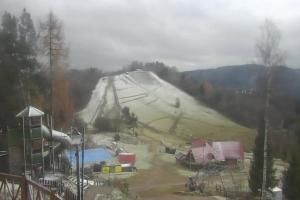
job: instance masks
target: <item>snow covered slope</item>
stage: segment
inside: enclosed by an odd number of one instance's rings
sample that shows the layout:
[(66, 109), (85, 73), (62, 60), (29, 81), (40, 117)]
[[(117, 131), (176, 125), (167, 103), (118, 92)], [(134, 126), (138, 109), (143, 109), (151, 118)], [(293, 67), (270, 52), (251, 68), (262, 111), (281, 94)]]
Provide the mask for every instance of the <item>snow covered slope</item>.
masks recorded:
[(158, 77), (157, 75), (151, 72), (138, 70), (111, 77), (105, 77), (100, 79), (96, 87), (86, 108), (80, 112), (80, 115), (86, 123), (93, 124), (97, 116), (103, 116), (111, 118), (119, 112), (121, 108), (126, 106), (130, 108), (130, 111), (135, 113), (138, 117), (139, 122), (146, 127), (157, 131), (162, 132), (180, 135), (184, 135), (187, 137), (198, 135), (210, 137), (217, 134), (229, 134), (229, 136), (238, 133), (244, 133), (249, 132), (249, 130), (233, 122), (217, 112), (198, 102), (191, 96)]

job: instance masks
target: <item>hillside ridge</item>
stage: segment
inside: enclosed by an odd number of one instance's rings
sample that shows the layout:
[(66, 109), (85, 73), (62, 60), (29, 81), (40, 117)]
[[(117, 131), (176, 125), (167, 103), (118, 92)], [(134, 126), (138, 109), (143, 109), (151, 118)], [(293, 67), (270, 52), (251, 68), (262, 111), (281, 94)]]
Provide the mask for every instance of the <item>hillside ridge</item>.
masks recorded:
[(216, 111), (210, 108), (198, 101), (188, 94), (160, 78), (152, 72), (148, 71), (138, 70), (134, 71), (112, 76), (100, 78), (93, 92), (90, 100), (87, 106), (79, 114), (86, 123), (93, 125), (98, 116), (112, 119), (120, 114), (120, 108), (127, 107), (138, 116), (138, 121), (147, 128), (151, 128), (160, 132), (175, 135), (186, 138), (193, 136), (199, 136), (207, 138), (233, 139), (241, 137), (246, 138), (246, 133), (252, 132), (251, 130), (237, 124)]

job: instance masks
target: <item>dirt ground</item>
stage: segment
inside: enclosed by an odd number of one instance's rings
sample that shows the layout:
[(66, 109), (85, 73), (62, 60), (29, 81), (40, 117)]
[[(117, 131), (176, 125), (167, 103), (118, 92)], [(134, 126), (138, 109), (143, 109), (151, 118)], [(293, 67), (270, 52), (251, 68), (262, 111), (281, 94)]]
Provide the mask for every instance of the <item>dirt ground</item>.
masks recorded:
[(206, 200), (216, 200), (212, 197), (204, 197), (188, 195), (181, 195), (177, 193), (185, 190), (185, 185), (187, 178), (186, 176), (183, 176), (178, 173), (178, 166), (175, 165), (175, 159), (173, 155), (169, 155), (173, 158), (174, 163), (168, 162), (167, 163), (165, 159), (161, 159), (164, 154), (161, 152), (162, 146), (161, 141), (154, 140), (152, 137), (149, 143), (149, 150), (152, 155), (151, 160), (152, 168), (145, 170), (139, 170), (136, 175), (128, 179), (130, 187), (130, 193), (138, 199), (149, 200), (155, 199), (158, 200), (166, 200), (170, 199), (175, 200), (195, 199)]
[(129, 179), (130, 191), (138, 196), (138, 198), (145, 200), (150, 200), (154, 199), (159, 200), (166, 200), (170, 199), (175, 200), (196, 199), (211, 200), (216, 199), (212, 197), (203, 197), (186, 195), (182, 195), (176, 194), (177, 192), (184, 191), (185, 187), (184, 186), (186, 182), (186, 177), (178, 175), (174, 166), (169, 165), (157, 157), (153, 158), (153, 166), (151, 170), (144, 170), (140, 172), (135, 176)]
[[(127, 179), (129, 186), (129, 194), (128, 199), (141, 199), (150, 200), (155, 199), (160, 200), (166, 200), (170, 199), (175, 200), (195, 199), (206, 200), (214, 200), (217, 198), (211, 197), (204, 197), (192, 195), (177, 194), (184, 191), (187, 178), (187, 176), (178, 173), (178, 167), (175, 163), (174, 155), (167, 155), (162, 152), (162, 141), (168, 141), (167, 139), (148, 137), (150, 133), (139, 136), (139, 142), (136, 142), (136, 137), (131, 139), (135, 141), (133, 145), (130, 141), (130, 136), (126, 135), (126, 141), (121, 142), (122, 147), (137, 154), (138, 161), (137, 164), (138, 172), (134, 175)], [(100, 193), (111, 192), (112, 189), (105, 189), (93, 186), (86, 191), (85, 195), (86, 199), (98, 199)], [(93, 135), (91, 138), (95, 146), (96, 145), (102, 145), (111, 143), (111, 136), (114, 134), (107, 134), (105, 135)], [(173, 137), (173, 141), (175, 141)]]
[[(173, 135), (166, 135), (162, 136), (158, 134), (148, 131), (140, 134), (138, 138), (125, 134), (121, 135), (121, 140), (120, 144), (122, 148), (134, 153), (137, 155), (137, 162), (136, 164), (138, 171), (129, 175), (125, 178), (129, 185), (129, 196), (119, 198), (122, 199), (136, 199), (151, 200), (155, 199), (160, 200), (180, 200), (191, 200), (195, 199), (202, 200), (217, 200), (222, 199), (222, 197), (212, 196), (202, 196), (199, 194), (184, 193), (185, 189), (185, 185), (188, 176), (192, 176), (197, 173), (176, 164), (174, 155), (164, 153), (164, 145), (178, 148), (184, 152), (185, 146), (182, 140), (177, 138)], [(252, 154), (246, 154), (246, 158), (243, 163), (243, 167), (236, 169), (225, 170), (216, 175), (209, 176), (209, 183), (211, 186), (211, 190), (207, 188), (206, 191), (212, 191), (211, 194), (215, 194), (215, 185), (225, 184), (229, 188), (233, 186), (241, 191), (248, 190), (248, 173), (250, 165), (250, 159), (252, 158)], [(97, 195), (106, 191), (112, 191), (113, 188), (108, 189), (104, 189), (100, 187), (91, 187), (86, 193), (86, 199), (106, 199)], [(92, 138), (94, 145), (101, 145), (110, 144), (114, 133), (102, 135), (93, 135)], [(120, 176), (116, 175), (114, 178), (125, 180)], [(283, 170), (285, 167), (283, 164), (282, 166)]]

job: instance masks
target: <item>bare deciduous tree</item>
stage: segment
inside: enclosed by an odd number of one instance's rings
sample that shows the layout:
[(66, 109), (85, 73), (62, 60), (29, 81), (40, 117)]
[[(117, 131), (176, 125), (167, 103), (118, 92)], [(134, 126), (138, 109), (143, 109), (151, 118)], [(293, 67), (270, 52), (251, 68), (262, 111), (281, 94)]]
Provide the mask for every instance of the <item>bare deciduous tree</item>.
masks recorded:
[(57, 18), (51, 11), (47, 16), (46, 20), (42, 23), (40, 27), (40, 36), (42, 40), (43, 51), (49, 59), (49, 65), (51, 82), (50, 99), (51, 99), (50, 110), (51, 115), (54, 117), (54, 122), (60, 127), (64, 126), (69, 119), (73, 113), (73, 108), (71, 100), (68, 93), (68, 83), (65, 79), (64, 74), (64, 69), (68, 67), (67, 59), (68, 55), (68, 48), (66, 48), (62, 21)]
[(269, 123), (269, 107), (271, 95), (271, 87), (273, 76), (273, 68), (284, 65), (284, 53), (280, 49), (281, 33), (277, 26), (271, 20), (267, 19), (261, 27), (261, 34), (259, 38), (256, 43), (256, 48), (258, 56), (262, 63), (267, 69), (267, 80), (265, 100), (264, 111), (264, 126), (265, 130), (264, 132), (263, 153), (264, 151), (263, 160), (262, 185), (261, 186), (262, 188), (261, 199), (264, 200), (266, 199), (266, 191), (267, 187), (271, 186), (272, 173), (271, 172), (273, 167), (270, 162), (270, 159), (268, 159), (268, 145)]
[[(67, 63), (68, 49), (66, 48), (64, 35), (63, 28), (63, 24), (51, 11), (47, 16), (45, 21), (40, 24), (40, 33), (39, 33), (41, 40), (43, 53), (48, 57), (49, 61), (50, 77), (51, 81), (50, 98), (50, 114), (51, 118), (53, 117), (55, 124), (60, 126), (60, 128), (65, 126), (69, 122), (73, 115), (74, 111), (72, 102), (69, 96), (68, 82), (64, 79), (64, 69), (68, 66)], [(52, 119), (50, 127), (51, 143), (52, 167), (54, 170), (54, 156), (52, 136)]]
[(280, 49), (281, 33), (277, 26), (276, 26), (272, 20), (266, 19), (264, 23), (261, 27), (261, 34), (259, 38), (257, 40), (256, 45), (257, 55), (260, 60), (261, 64), (262, 64), (267, 67), (274, 67), (279, 66), (284, 64), (284, 54)]

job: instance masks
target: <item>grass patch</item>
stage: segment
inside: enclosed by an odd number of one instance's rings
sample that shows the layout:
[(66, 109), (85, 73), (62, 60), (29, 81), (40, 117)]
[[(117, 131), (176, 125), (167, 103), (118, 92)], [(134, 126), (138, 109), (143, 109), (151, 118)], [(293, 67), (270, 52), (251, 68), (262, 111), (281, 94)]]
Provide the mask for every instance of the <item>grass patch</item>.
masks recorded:
[[(166, 123), (164, 127), (160, 126), (160, 127), (164, 133), (156, 133), (152, 131), (145, 128), (139, 128), (140, 132), (147, 137), (160, 142), (165, 145), (170, 146), (174, 145), (177, 146), (182, 146), (192, 138), (202, 138), (207, 140), (222, 141), (229, 141), (227, 140), (239, 141), (243, 143), (246, 152), (251, 152), (253, 148), (255, 136), (256, 136), (256, 131), (253, 129), (249, 129), (233, 123), (222, 125), (216, 126), (218, 125), (213, 125), (193, 120), (183, 119), (177, 124), (176, 131), (172, 133), (168, 133), (168, 127), (171, 123)], [(160, 124), (163, 125), (163, 123)]]

